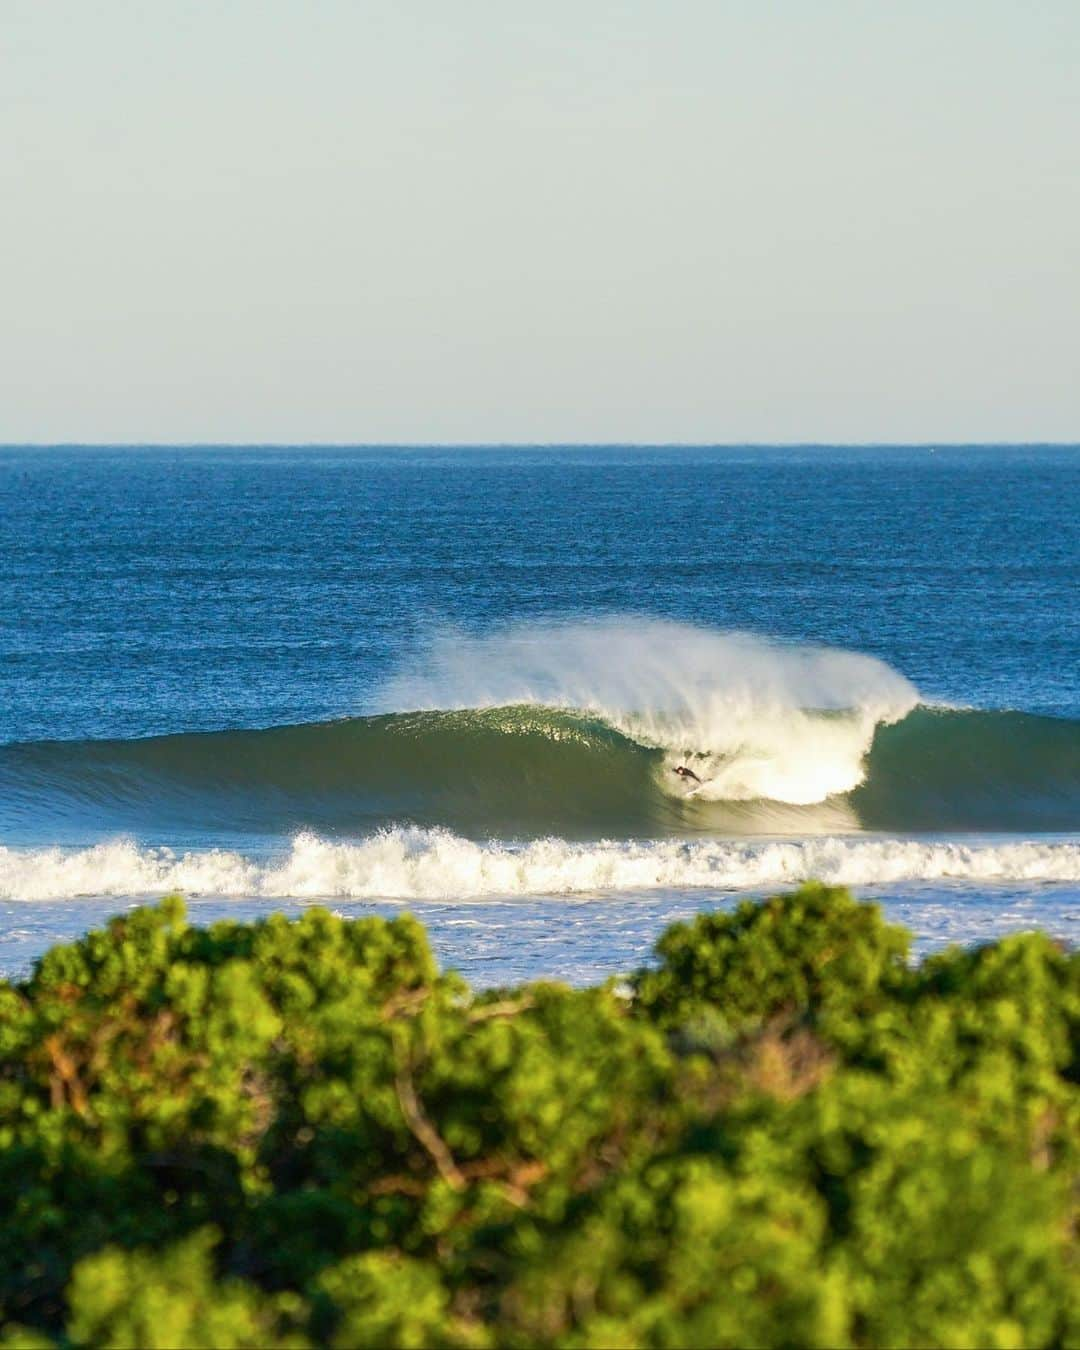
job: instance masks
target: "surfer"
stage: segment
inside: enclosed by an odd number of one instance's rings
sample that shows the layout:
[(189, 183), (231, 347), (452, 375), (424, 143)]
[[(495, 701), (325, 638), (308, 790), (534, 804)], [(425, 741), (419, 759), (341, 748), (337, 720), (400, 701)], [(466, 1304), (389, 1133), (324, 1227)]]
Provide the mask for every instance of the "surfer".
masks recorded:
[(686, 766), (681, 765), (674, 768), (673, 772), (685, 780), (688, 779), (699, 785), (703, 782), (691, 769)]

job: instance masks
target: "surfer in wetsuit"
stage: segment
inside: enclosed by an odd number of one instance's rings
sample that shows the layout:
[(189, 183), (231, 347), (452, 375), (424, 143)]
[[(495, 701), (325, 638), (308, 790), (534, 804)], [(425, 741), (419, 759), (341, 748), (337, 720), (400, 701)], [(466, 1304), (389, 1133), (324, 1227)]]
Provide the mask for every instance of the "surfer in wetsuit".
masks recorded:
[(681, 765), (674, 768), (673, 772), (685, 780), (689, 779), (701, 786), (702, 780), (688, 767)]

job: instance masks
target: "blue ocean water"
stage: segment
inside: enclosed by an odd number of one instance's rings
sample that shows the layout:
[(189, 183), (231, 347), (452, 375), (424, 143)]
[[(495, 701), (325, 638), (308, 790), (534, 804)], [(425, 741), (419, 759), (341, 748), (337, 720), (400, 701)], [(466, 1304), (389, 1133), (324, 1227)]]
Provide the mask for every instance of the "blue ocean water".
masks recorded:
[(543, 974), (587, 979), (643, 960), (659, 926), (671, 917), (814, 873), (880, 896), (929, 943), (1039, 924), (1070, 938), (1080, 902), (1079, 447), (806, 447), (798, 448), (0, 448), (0, 969), (18, 969), (45, 945), (143, 897), (179, 884), (200, 916), (326, 901), (347, 912), (409, 904), (427, 917), (444, 958), (483, 980)]

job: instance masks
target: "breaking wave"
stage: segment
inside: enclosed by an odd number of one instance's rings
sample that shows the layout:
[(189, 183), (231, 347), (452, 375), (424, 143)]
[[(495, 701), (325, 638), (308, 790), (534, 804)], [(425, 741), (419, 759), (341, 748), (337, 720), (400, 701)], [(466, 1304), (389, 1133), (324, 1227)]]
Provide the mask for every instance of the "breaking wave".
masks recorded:
[(38, 900), (96, 896), (156, 896), (175, 888), (193, 896), (436, 900), (454, 898), (705, 888), (727, 890), (763, 887), (815, 878), (838, 884), (863, 885), (915, 880), (974, 879), (985, 881), (1080, 881), (1080, 844), (1065, 842), (1021, 842), (969, 845), (958, 843), (828, 837), (797, 841), (728, 842), (715, 840), (605, 841), (585, 845), (552, 838), (525, 844), (476, 843), (446, 831), (400, 828), (381, 832), (358, 844), (337, 843), (309, 834), (297, 835), (286, 855), (263, 861), (226, 849), (179, 853), (120, 840), (78, 850), (0, 848), (0, 900)]
[[(1080, 820), (1080, 722), (1031, 714), (927, 707), (904, 677), (873, 657), (823, 648), (798, 647), (660, 621), (623, 620), (589, 624), (531, 625), (482, 639), (448, 635), (433, 644), (414, 672), (385, 686), (371, 715), (326, 723), (111, 741), (45, 742), (0, 746), (0, 829), (4, 836), (95, 837), (113, 831), (160, 838), (176, 833), (360, 835), (398, 825), (447, 829), (474, 838), (584, 838), (713, 834), (832, 834), (845, 831), (1073, 831)], [(673, 769), (687, 766), (701, 781), (690, 790)]]
[(822, 647), (782, 645), (747, 633), (721, 633), (663, 620), (609, 620), (591, 623), (526, 625), (485, 638), (445, 634), (431, 645), (419, 671), (392, 680), (381, 697), (388, 709), (484, 709), (531, 706), (590, 714), (634, 744), (660, 752), (667, 769), (681, 761), (691, 766), (703, 782), (695, 794), (709, 801), (767, 800), (794, 805), (814, 804), (858, 786), (875, 727), (901, 719), (917, 703), (917, 690), (902, 676), (874, 657)]

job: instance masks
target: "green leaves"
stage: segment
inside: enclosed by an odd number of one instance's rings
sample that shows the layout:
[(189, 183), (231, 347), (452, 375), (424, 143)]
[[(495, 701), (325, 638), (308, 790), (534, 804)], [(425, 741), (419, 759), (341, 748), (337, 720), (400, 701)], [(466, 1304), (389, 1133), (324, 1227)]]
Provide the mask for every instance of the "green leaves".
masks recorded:
[(659, 941), (660, 968), (640, 973), (635, 981), (638, 1007), (663, 1026), (676, 1026), (703, 1005), (719, 1009), (730, 1024), (743, 1027), (785, 1014), (805, 1014), (840, 1032), (846, 1019), (865, 1015), (901, 989), (905, 981), (909, 937), (904, 930), (885, 924), (876, 905), (856, 903), (845, 889), (810, 883), (789, 895), (740, 904), (733, 913), (701, 914), (691, 923), (672, 926)]
[(841, 889), (812, 886), (673, 927), (659, 942), (657, 965), (632, 977), (631, 996), (545, 984), (475, 995), (453, 974), (440, 974), (415, 919), (345, 921), (314, 908), (299, 919), (190, 928), (176, 896), (46, 955), (25, 985), (0, 985), (0, 1314), (5, 1345), (194, 1345), (1062, 1345), (1080, 1337), (1080, 1293), (1075, 1246), (1080, 1150), (1080, 960), (1034, 934), (909, 965), (907, 935)]
[(175, 1347), (212, 1346), (217, 1350), (256, 1345), (270, 1348), (307, 1345), (306, 1336), (289, 1325), (304, 1306), (295, 1295), (266, 1296), (249, 1283), (236, 1279), (216, 1280), (210, 1258), (218, 1237), (212, 1229), (203, 1229), (155, 1254), (110, 1247), (80, 1262), (73, 1272), (69, 1293), (71, 1310), (66, 1335), (77, 1345), (109, 1346), (122, 1350), (170, 1350)]

